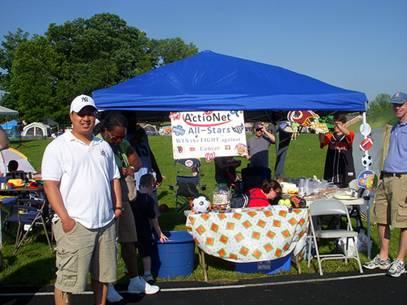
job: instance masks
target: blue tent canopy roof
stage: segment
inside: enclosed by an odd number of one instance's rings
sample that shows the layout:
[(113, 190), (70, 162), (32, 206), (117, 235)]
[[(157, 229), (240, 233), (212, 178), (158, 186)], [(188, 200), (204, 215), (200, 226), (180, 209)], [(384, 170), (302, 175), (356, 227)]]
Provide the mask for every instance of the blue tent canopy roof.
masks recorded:
[(365, 111), (367, 99), (364, 93), (348, 90), (331, 85), (311, 77), (288, 70), (280, 67), (215, 53), (210, 51), (204, 51), (192, 56), (153, 70), (111, 87), (94, 91), (93, 94), (97, 107), (104, 110), (161, 111), (167, 112), (174, 111), (236, 110), (250, 110), (254, 111), (269, 110), (282, 111), (295, 110), (340, 111), (352, 112)]

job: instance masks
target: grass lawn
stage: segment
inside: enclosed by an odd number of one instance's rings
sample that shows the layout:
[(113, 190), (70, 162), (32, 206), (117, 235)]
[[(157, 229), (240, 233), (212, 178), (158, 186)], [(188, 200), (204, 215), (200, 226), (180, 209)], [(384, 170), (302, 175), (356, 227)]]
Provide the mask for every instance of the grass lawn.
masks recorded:
[[(46, 245), (45, 239), (40, 235), (38, 239), (22, 247), (17, 256), (13, 255), (13, 237), (12, 230), (4, 231), (3, 244), (4, 266), (0, 273), (0, 282), (4, 285), (44, 285), (52, 283), (55, 277), (54, 256)], [(175, 212), (175, 191), (170, 189), (169, 185), (175, 185), (176, 172), (171, 150), (171, 137), (150, 137), (150, 145), (154, 152), (161, 170), (165, 178), (159, 190), (159, 203), (165, 203), (170, 207), (170, 211), (161, 215), (160, 222), (163, 230), (180, 230), (185, 228), (185, 218), (182, 213)], [(319, 148), (317, 135), (302, 135), (296, 140), (291, 143), (286, 162), (284, 175), (288, 177), (313, 176), (322, 177), (323, 168), (326, 151)], [(257, 274), (241, 274), (233, 271), (233, 267), (230, 263), (210, 256), (207, 260), (209, 267), (209, 279), (214, 280), (225, 280), (232, 281), (241, 278), (264, 276)], [(20, 147), (16, 142), (11, 145), (27, 155), (35, 168), (40, 169), (42, 154), (49, 140), (24, 141)], [(202, 175), (202, 182), (207, 188), (203, 193), (210, 199), (215, 186), (214, 181), (214, 163), (202, 161), (201, 171)], [(329, 261), (324, 263), (324, 272), (357, 271), (356, 264), (352, 262), (348, 265), (343, 264), (336, 261)], [(198, 265), (194, 272), (188, 279), (203, 280), (202, 271)], [(377, 251), (376, 229), (372, 227), (372, 235), (374, 239), (373, 256)], [(395, 255), (398, 235), (394, 234), (392, 241), (392, 255)], [(125, 281), (123, 270), (123, 263), (120, 259), (119, 272), (120, 281)], [(275, 150), (270, 149), (270, 164), (274, 164), (275, 156)], [(316, 272), (314, 268), (308, 269), (304, 262), (302, 266), (303, 272)], [(246, 166), (246, 160), (242, 160), (242, 168)], [(362, 260), (366, 260), (366, 256), (362, 253)]]

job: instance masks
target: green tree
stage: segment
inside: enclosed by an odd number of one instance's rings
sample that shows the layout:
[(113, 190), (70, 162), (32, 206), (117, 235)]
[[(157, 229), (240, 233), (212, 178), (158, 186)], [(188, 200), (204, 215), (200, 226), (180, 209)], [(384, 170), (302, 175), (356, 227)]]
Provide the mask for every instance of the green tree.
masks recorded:
[(153, 52), (159, 60), (157, 63), (159, 65), (164, 65), (184, 58), (193, 55), (197, 53), (198, 51), (197, 47), (193, 43), (185, 44), (181, 38), (174, 38), (170, 39), (152, 40), (151, 44)]
[(191, 44), (185, 44), (180, 38), (159, 40), (150, 40), (145, 33), (134, 27), (128, 26), (124, 20), (114, 14), (98, 14), (88, 19), (79, 18), (72, 21), (68, 21), (61, 25), (50, 24), (46, 33), (42, 36), (36, 36), (29, 40), (20, 30), (15, 34), (10, 34), (7, 41), (8, 45), (2, 45), (2, 58), (9, 58), (8, 65), (2, 63), (7, 60), (0, 61), (9, 81), (5, 83), (4, 89), (8, 92), (5, 98), (7, 106), (18, 110), (23, 119), (30, 121), (50, 118), (62, 123), (66, 122), (69, 105), (74, 96), (84, 93), (89, 94), (96, 89), (113, 85), (162, 65), (188, 56), (197, 52), (197, 48)]
[[(23, 42), (29, 40), (29, 33), (23, 31), (22, 29), (18, 28), (16, 32), (14, 33), (9, 32), (4, 38), (0, 46), (0, 89), (8, 92), (10, 91), (11, 71), (14, 55), (18, 46)], [(15, 105), (16, 101), (14, 97), (6, 93), (1, 99), (1, 104), (9, 107), (13, 107)]]
[(391, 102), (390, 103), (391, 99), (390, 95), (382, 93), (377, 95), (375, 99), (369, 102), (367, 112), (368, 120), (373, 123), (373, 125), (378, 127), (386, 124), (390, 124), (394, 123), (395, 119), (393, 113)]
[(10, 79), (10, 74), (15, 52), (17, 48), (22, 42), (27, 41), (29, 37), (29, 33), (23, 31), (22, 29), (18, 28), (16, 32), (14, 33), (9, 32), (4, 38), (1, 44), (0, 53), (0, 67), (3, 71), (3, 73), (0, 73), (0, 89), (6, 89), (9, 83)]
[(55, 95), (57, 83), (57, 78), (61, 57), (57, 54), (55, 50), (44, 37), (38, 36), (29, 41), (22, 42), (16, 50), (11, 72), (11, 80), (9, 88), (16, 101), (15, 108), (19, 110), (20, 114), (25, 120), (30, 121), (40, 120), (45, 118), (44, 114), (49, 113), (53, 113), (52, 117), (58, 117), (59, 105), (55, 99)]

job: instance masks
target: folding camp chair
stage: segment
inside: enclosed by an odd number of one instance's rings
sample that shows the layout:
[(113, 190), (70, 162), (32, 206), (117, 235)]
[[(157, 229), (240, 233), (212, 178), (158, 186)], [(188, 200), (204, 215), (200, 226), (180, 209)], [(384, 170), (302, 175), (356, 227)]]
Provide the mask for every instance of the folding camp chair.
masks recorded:
[(200, 161), (197, 159), (190, 158), (192, 159), (182, 159), (176, 160), (177, 173), (175, 186), (170, 186), (170, 189), (175, 189), (176, 193), (176, 207), (177, 211), (182, 211), (188, 208), (190, 200), (200, 196), (200, 191), (205, 190), (205, 185), (200, 186), (200, 175), (201, 177), (200, 168)]
[(49, 246), (52, 251), (51, 242), (48, 233), (44, 216), (44, 211), (46, 203), (44, 199), (19, 199), (16, 204), (10, 205), (10, 213), (6, 220), (9, 223), (13, 222), (18, 224), (15, 243), (15, 249), (14, 254), (16, 254), (18, 250), (23, 244), (27, 239), (29, 233), (33, 230), (35, 226), (40, 225), (43, 229)]
[[(311, 250), (312, 244), (315, 246), (316, 256), (318, 263), (319, 272), (322, 277), (323, 274), (321, 261), (325, 260), (336, 259), (344, 259), (346, 264), (349, 259), (354, 259), (357, 261), (359, 268), (361, 274), (363, 271), (357, 249), (357, 240), (358, 232), (353, 231), (350, 218), (347, 207), (340, 201), (333, 199), (322, 200), (314, 201), (309, 208), (310, 228), (312, 241), (308, 245), (308, 268), (313, 257), (311, 257)], [(338, 240), (342, 238), (346, 239), (345, 249), (344, 253), (326, 254), (321, 254), (319, 248), (317, 240), (325, 239), (334, 240)], [(319, 223), (320, 216), (325, 216), (324, 215), (337, 216), (345, 218), (345, 228), (327, 228), (323, 225)], [(353, 240), (354, 251), (349, 251), (349, 240)]]

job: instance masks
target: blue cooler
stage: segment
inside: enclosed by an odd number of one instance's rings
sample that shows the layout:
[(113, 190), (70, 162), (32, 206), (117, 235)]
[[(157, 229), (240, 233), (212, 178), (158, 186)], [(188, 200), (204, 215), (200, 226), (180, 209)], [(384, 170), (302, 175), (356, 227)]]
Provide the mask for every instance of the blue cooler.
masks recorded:
[(164, 234), (170, 239), (163, 243), (157, 241), (156, 245), (157, 247), (156, 255), (153, 255), (152, 260), (152, 270), (154, 274), (161, 278), (171, 278), (179, 276), (189, 276), (193, 271), (195, 263), (194, 260), (194, 249), (195, 247), (193, 238), (187, 231), (171, 231)]
[(291, 268), (291, 254), (287, 255), (287, 256), (280, 258), (268, 261), (255, 262), (251, 263), (235, 263), (235, 271), (245, 273), (260, 273), (273, 274), (281, 272), (289, 272)]

